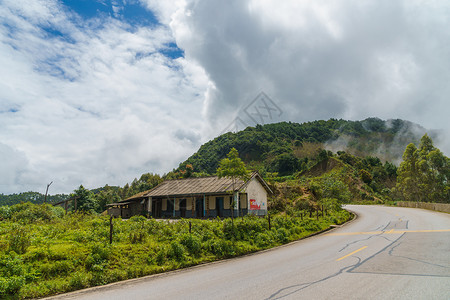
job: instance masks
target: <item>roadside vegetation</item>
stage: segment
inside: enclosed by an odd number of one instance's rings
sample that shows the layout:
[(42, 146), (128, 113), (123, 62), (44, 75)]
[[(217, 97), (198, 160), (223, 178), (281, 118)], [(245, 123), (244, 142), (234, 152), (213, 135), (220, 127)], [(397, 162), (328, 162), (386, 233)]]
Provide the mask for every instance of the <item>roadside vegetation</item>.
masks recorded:
[(218, 219), (210, 220), (185, 219), (160, 221), (139, 216), (127, 220), (113, 219), (113, 242), (109, 244), (110, 217), (80, 212), (65, 214), (63, 209), (46, 204), (39, 205), (26, 203), (16, 205), (0, 207), (0, 294), (0, 298), (19, 299), (41, 297), (167, 271), (203, 263), (250, 253), (290, 242), (327, 228), (332, 224), (340, 224), (350, 219), (350, 214), (343, 210), (330, 208), (318, 211), (296, 210), (271, 216), (269, 230), (269, 219), (249, 216), (222, 220)]

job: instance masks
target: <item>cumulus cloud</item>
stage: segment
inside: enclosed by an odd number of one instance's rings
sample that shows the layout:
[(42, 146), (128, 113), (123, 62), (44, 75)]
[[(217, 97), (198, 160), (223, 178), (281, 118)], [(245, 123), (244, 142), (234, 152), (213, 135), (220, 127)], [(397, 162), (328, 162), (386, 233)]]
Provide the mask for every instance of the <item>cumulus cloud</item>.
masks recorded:
[(169, 29), (164, 26), (130, 28), (128, 24), (113, 18), (84, 20), (55, 1), (35, 1), (32, 6), (20, 1), (6, 1), (1, 13), (7, 19), (1, 26), (0, 62), (2, 66), (0, 73), (0, 122), (3, 156), (9, 163), (2, 170), (1, 192), (9, 193), (31, 189), (41, 191), (47, 182), (54, 181), (52, 192), (69, 192), (81, 183), (89, 187), (97, 187), (108, 183), (122, 185), (145, 172), (156, 172), (163, 173), (169, 171), (199, 147), (189, 139), (179, 139), (179, 128), (185, 128), (194, 137), (201, 129), (202, 94), (206, 83), (205, 75), (201, 68), (180, 57), (174, 59), (164, 55), (162, 50), (175, 42)]
[(408, 119), (430, 128), (448, 127), (447, 116), (450, 104), (447, 100), (450, 90), (447, 83), (450, 78), (449, 57), (447, 46), (450, 39), (448, 11), (450, 5), (443, 1), (428, 2), (418, 1), (331, 1), (326, 2), (310, 1), (206, 1), (188, 1), (183, 10), (174, 14), (170, 24), (178, 43), (185, 51), (187, 57), (196, 61), (204, 68), (212, 82), (207, 93), (205, 114), (212, 122), (224, 111), (232, 110), (244, 105), (250, 95), (262, 89), (275, 99), (283, 110), (285, 119), (299, 122), (320, 119), (336, 118), (359, 119), (375, 116), (385, 119), (396, 118)]
[[(373, 116), (385, 119), (400, 118), (416, 122), (427, 128), (441, 128), (448, 133), (450, 55), (447, 49), (450, 37), (448, 12), (450, 5), (443, 1), (358, 1), (342, 0), (323, 2), (314, 1), (234, 0), (230, 1), (182, 0), (163, 1), (149, 0), (88, 2), (109, 9), (87, 17), (58, 0), (3, 0), (0, 10), (0, 135), (3, 164), (0, 172), (1, 192), (7, 193), (34, 190), (44, 192), (47, 182), (54, 181), (51, 192), (69, 192), (81, 183), (90, 188), (106, 185), (122, 185), (145, 172), (166, 173), (196, 151), (201, 143), (219, 134), (235, 119), (249, 125), (245, 107), (261, 92), (266, 92), (283, 114), (272, 121), (287, 120), (300, 122), (331, 118), (362, 119)], [(130, 5), (139, 13), (139, 20), (126, 18)]]

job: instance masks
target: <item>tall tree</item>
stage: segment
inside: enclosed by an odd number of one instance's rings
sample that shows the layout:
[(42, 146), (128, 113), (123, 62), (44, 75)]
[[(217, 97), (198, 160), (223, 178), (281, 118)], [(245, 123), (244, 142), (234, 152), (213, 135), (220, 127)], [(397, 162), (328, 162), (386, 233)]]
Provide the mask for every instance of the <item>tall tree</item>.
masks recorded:
[(220, 161), (219, 166), (217, 170), (217, 174), (219, 178), (225, 177), (232, 179), (232, 192), (233, 194), (231, 206), (232, 206), (232, 218), (234, 218), (234, 210), (238, 200), (238, 193), (236, 193), (236, 184), (239, 179), (244, 181), (248, 179), (249, 172), (246, 168), (244, 163), (239, 157), (238, 151), (234, 148), (232, 148), (225, 158)]
[(106, 210), (106, 205), (111, 203), (118, 202), (122, 200), (118, 193), (110, 187), (107, 184), (101, 191), (94, 195), (94, 199), (95, 199), (98, 205), (97, 206), (97, 212), (101, 213), (102, 212)]
[(417, 169), (418, 162), (419, 160), (417, 148), (414, 144), (410, 143), (406, 148), (404, 153), (402, 157), (403, 161), (400, 165), (398, 169), (397, 186), (396, 185), (397, 190), (402, 196), (403, 200), (419, 201), (419, 179), (417, 175), (418, 170)]
[(81, 186), (77, 189), (76, 190), (75, 189), (73, 194), (71, 194), (71, 198), (76, 198), (77, 204), (77, 210), (79, 210), (87, 212), (93, 212), (97, 211), (98, 207), (98, 203), (97, 202), (94, 198), (94, 194), (89, 190), (83, 187), (83, 185), (79, 185)]
[(402, 196), (403, 200), (415, 201), (438, 202), (450, 202), (450, 181), (450, 159), (443, 154), (440, 150), (434, 147), (432, 139), (426, 134), (421, 139), (418, 150), (412, 143), (408, 145), (403, 155), (403, 161), (398, 169), (397, 190)]

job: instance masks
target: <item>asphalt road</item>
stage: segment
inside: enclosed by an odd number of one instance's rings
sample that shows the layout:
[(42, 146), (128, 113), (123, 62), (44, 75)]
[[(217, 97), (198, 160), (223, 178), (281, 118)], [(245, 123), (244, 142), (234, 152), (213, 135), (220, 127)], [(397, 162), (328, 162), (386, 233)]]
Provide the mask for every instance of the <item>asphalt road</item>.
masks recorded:
[(323, 234), (268, 251), (248, 256), (155, 276), (148, 277), (58, 296), (52, 299), (103, 299), (107, 300), (120, 299), (450, 299), (450, 215), (441, 213), (418, 209), (375, 206), (358, 206), (348, 205), (347, 209), (356, 213), (359, 218), (341, 227)]

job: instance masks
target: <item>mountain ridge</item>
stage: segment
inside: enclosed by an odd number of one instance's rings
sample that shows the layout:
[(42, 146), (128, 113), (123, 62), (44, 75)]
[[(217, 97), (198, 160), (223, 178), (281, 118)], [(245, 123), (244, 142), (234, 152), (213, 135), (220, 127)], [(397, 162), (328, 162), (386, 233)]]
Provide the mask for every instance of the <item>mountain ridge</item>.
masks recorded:
[[(398, 119), (383, 120), (374, 117), (359, 121), (352, 121), (340, 119), (319, 120), (305, 123), (283, 122), (262, 125), (250, 126), (241, 131), (224, 133), (202, 145), (199, 150), (179, 165), (175, 172), (185, 171), (186, 165), (191, 165), (194, 172), (202, 174), (214, 174), (220, 160), (225, 157), (232, 147), (236, 148), (248, 166), (264, 174), (268, 172), (276, 172), (282, 175), (289, 175), (306, 169), (313, 164), (308, 162), (322, 150), (326, 150), (334, 152), (344, 151), (357, 156), (375, 156), (384, 161), (392, 161), (398, 164), (401, 160), (404, 149), (410, 143), (418, 143), (422, 135), (428, 133), (432, 138), (437, 134), (432, 130), (427, 130), (421, 126), (409, 121)], [(289, 171), (289, 165), (293, 166)]]

